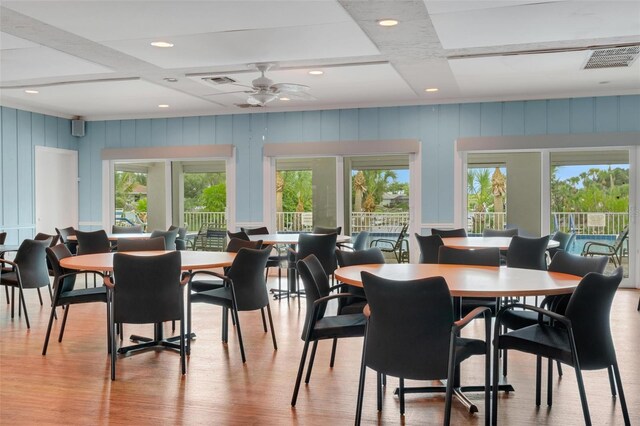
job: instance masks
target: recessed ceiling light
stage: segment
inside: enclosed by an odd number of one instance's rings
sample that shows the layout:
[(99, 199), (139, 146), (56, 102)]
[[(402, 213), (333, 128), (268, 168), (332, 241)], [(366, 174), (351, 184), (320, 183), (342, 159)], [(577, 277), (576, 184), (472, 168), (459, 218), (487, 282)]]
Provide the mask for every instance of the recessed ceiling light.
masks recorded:
[(158, 107), (161, 108), (167, 108), (170, 106), (167, 104), (159, 104)]
[(169, 48), (174, 46), (174, 44), (169, 42), (159, 41), (155, 41), (157, 42), (152, 42), (151, 45), (155, 47), (165, 48)]
[(280, 97), (279, 100), (284, 101), (290, 101), (290, 98), (286, 97)]
[(319, 70), (313, 70), (309, 71), (309, 74), (312, 75), (323, 75), (324, 73), (323, 71)]
[(176, 78), (164, 78), (163, 80), (167, 82), (169, 82), (174, 83), (178, 81), (178, 79)]
[(38, 94), (39, 92), (38, 90), (28, 89), (24, 91), (25, 93), (30, 94)]
[(398, 25), (399, 22), (397, 20), (393, 19), (382, 19), (377, 21), (378, 25), (385, 27), (390, 27)]
[(425, 92), (436, 92), (440, 89), (436, 88), (427, 88), (426, 87)]

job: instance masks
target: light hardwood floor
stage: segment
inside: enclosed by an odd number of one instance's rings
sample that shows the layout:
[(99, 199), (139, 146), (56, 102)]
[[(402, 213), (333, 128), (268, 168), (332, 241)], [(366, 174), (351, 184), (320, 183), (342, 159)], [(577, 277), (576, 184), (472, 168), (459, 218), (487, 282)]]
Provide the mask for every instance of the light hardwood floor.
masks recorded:
[[(274, 352), (269, 334), (263, 332), (259, 312), (240, 313), (247, 358), (246, 364), (242, 364), (234, 328), (230, 329), (228, 346), (220, 342), (221, 313), (218, 307), (201, 304), (194, 305), (194, 330), (199, 335), (193, 345), (186, 376), (180, 376), (179, 355), (170, 351), (149, 351), (118, 358), (117, 381), (109, 379), (109, 359), (106, 348), (105, 307), (99, 304), (72, 306), (63, 342), (56, 342), (61, 320), (55, 322), (47, 356), (40, 355), (50, 308), (40, 307), (35, 290), (26, 290), (32, 328), (28, 332), (23, 318), (10, 319), (10, 309), (0, 288), (0, 424), (114, 424), (347, 425), (353, 423), (354, 418), (362, 338), (339, 341), (335, 368), (329, 369), (330, 342), (320, 342), (310, 385), (302, 386), (296, 408), (291, 408), (290, 400), (303, 343), (300, 338), (305, 312), (304, 300), (301, 307), (297, 300), (271, 301), (279, 349)], [(584, 424), (573, 369), (566, 367), (563, 379), (554, 374), (554, 406), (536, 408), (534, 401), (534, 357), (513, 352), (509, 356), (509, 379), (517, 392), (499, 396), (499, 423), (505, 425)], [(612, 323), (623, 382), (632, 421), (640, 424), (640, 313), (636, 309), (640, 293), (636, 290), (620, 290), (614, 301)], [(364, 402), (363, 424), (441, 424), (444, 406), (442, 396), (408, 395), (404, 420), (399, 415), (399, 402), (392, 392), (398, 381), (391, 377), (383, 395), (383, 412), (377, 413), (375, 401), (375, 376), (369, 371)], [(584, 372), (593, 424), (623, 424), (619, 403), (610, 395), (607, 375), (604, 371)], [(472, 416), (454, 401), (451, 424), (484, 424), (482, 394), (470, 394), (478, 404), (481, 412)], [(482, 384), (483, 366), (481, 357), (464, 362), (462, 369), (462, 384)], [(124, 333), (150, 334), (151, 326), (127, 326)], [(481, 335), (484, 325), (478, 320), (465, 335)], [(546, 402), (546, 386), (541, 399)]]

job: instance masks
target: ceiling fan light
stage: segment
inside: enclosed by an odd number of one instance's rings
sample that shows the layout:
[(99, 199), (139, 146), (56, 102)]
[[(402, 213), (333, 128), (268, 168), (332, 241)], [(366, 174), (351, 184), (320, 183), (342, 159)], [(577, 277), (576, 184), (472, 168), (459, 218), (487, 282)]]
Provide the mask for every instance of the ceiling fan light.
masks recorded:
[(255, 93), (248, 97), (247, 103), (254, 105), (264, 105), (278, 98), (278, 95), (273, 93)]

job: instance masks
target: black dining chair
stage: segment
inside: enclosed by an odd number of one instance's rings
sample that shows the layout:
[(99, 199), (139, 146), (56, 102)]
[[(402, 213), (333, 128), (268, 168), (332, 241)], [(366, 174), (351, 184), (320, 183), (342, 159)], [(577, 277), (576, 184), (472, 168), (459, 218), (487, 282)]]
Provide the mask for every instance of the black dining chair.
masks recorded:
[(175, 242), (176, 244), (176, 250), (187, 250), (188, 245), (187, 242), (187, 228), (185, 227), (180, 227), (172, 225), (168, 228), (168, 231), (172, 231), (177, 230), (178, 232)]
[(69, 227), (65, 228), (55, 228), (56, 233), (60, 236), (60, 241), (66, 245), (69, 249), (71, 253), (75, 255), (77, 251), (77, 245), (78, 245), (77, 241), (69, 241), (68, 237), (76, 235), (76, 231), (74, 227)]
[[(272, 289), (271, 292), (274, 293), (274, 298), (278, 299), (283, 293), (288, 295), (288, 291), (283, 291), (281, 287), (282, 281), (282, 268), (283, 262), (287, 262), (288, 258), (288, 255), (284, 249), (278, 245), (272, 245), (273, 248), (276, 254), (273, 254), (269, 257), (266, 268), (266, 274), (268, 277), (269, 269), (273, 267), (278, 269), (278, 289)], [(249, 228), (241, 227), (241, 232), (245, 234), (248, 241), (249, 236), (262, 235), (268, 235), (269, 231), (267, 227)], [(239, 237), (244, 239), (244, 236)], [(288, 268), (287, 273), (288, 275)]]
[[(610, 327), (610, 312), (613, 299), (623, 276), (623, 268), (619, 268), (610, 276), (592, 272), (584, 276), (571, 296), (563, 315), (535, 306), (516, 303), (502, 307), (496, 318), (494, 340), (493, 371), (493, 388), (498, 386), (498, 351), (502, 349), (516, 350), (537, 356), (537, 365), (536, 390), (539, 395), (541, 361), (542, 357), (557, 360), (574, 368), (579, 392), (585, 424), (591, 425), (588, 403), (582, 377), (582, 370), (593, 370), (606, 369), (613, 372), (624, 419), (626, 426), (631, 424), (625, 398)], [(515, 308), (523, 308), (537, 313), (543, 318), (548, 318), (547, 322), (540, 321), (536, 324), (500, 335), (504, 313)], [(496, 393), (494, 393), (492, 403), (492, 423), (497, 425), (498, 402)], [(611, 393), (616, 396), (616, 391), (611, 380)], [(537, 397), (536, 404), (541, 403)]]
[(244, 231), (240, 231), (236, 232), (227, 231), (227, 235), (229, 240), (236, 239), (238, 239), (246, 241), (250, 241), (249, 237)]
[[(0, 232), (0, 245), (2, 245), (5, 243), (7, 234), (6, 232)], [(10, 302), (10, 298), (8, 290), (8, 286), (5, 286), (5, 291), (7, 303), (8, 305)], [(5, 272), (10, 272), (11, 268), (6, 268), (6, 271), (4, 266), (0, 268), (0, 273)], [(5, 253), (4, 251), (0, 251), (0, 260), (4, 259), (4, 255)]]
[(438, 235), (442, 237), (442, 238), (453, 237), (467, 237), (467, 233), (466, 229), (462, 228), (452, 229), (442, 229), (432, 228), (431, 231), (431, 235)]
[(289, 269), (295, 270), (299, 260), (303, 259), (312, 254), (320, 261), (327, 276), (333, 275), (337, 265), (335, 251), (336, 248), (337, 234), (300, 234), (296, 250), (289, 248), (290, 257), (289, 258)]
[[(433, 381), (447, 378), (444, 424), (449, 425), (455, 372), (461, 362), (475, 355), (485, 355), (485, 424), (489, 424), (490, 412), (490, 355), (491, 321), (489, 308), (478, 308), (459, 321), (455, 321), (450, 292), (443, 276), (407, 281), (388, 280), (366, 272), (362, 272), (362, 280), (370, 309), (363, 348), (358, 393), (355, 424), (361, 424), (362, 405), (367, 367), (375, 371), (377, 376), (377, 400), (378, 410), (382, 410), (381, 374), (399, 378), (400, 415), (404, 415), (405, 410), (404, 389), (404, 379)], [(478, 316), (485, 316), (485, 341), (458, 337), (461, 330)]]
[[(45, 251), (50, 243), (50, 239), (37, 241), (29, 239), (25, 239), (20, 245), (13, 261), (5, 259), (0, 259), (0, 264), (5, 268), (11, 267), (11, 269), (1, 273), (0, 285), (11, 287), (11, 318), (14, 319), (15, 303), (15, 289), (18, 288), (19, 302), (19, 308), (18, 313), (20, 316), (22, 306), (24, 311), (27, 328), (30, 329), (30, 324), (24, 294), (24, 289), (47, 287), (52, 301), (53, 295), (51, 289)], [(40, 303), (42, 306), (42, 299), (40, 296)]]
[(117, 234), (138, 233), (143, 233), (143, 229), (142, 225), (124, 226), (112, 225), (112, 234)]
[(340, 235), (342, 231), (342, 226), (334, 227), (314, 226), (312, 233), (317, 234), (330, 234), (334, 233), (338, 235)]
[(519, 229), (517, 228), (513, 228), (501, 230), (495, 229), (485, 228), (483, 231), (483, 237), (511, 237), (519, 235)]
[[(260, 310), (265, 334), (267, 330), (264, 314), (264, 307), (267, 311), (274, 349), (277, 350), (277, 345), (270, 307), (268, 293), (263, 273), (272, 247), (268, 246), (259, 250), (244, 248), (239, 250), (231, 266), (224, 275), (209, 271), (199, 271), (198, 274), (207, 274), (222, 279), (226, 285), (220, 288), (198, 292), (189, 292), (188, 303), (206, 303), (223, 307), (222, 341), (227, 344), (228, 338), (228, 324), (226, 310), (230, 310), (235, 323), (241, 352), (242, 362), (246, 362), (246, 360), (238, 312)], [(188, 323), (188, 336), (192, 332)]]
[(109, 327), (111, 362), (111, 380), (115, 380), (117, 351), (116, 350), (116, 324), (130, 323), (135, 324), (161, 323), (167, 321), (180, 321), (180, 347), (181, 369), (182, 374), (186, 374), (185, 338), (184, 288), (189, 279), (188, 275), (181, 280), (181, 255), (178, 250), (168, 253), (151, 256), (138, 256), (125, 253), (115, 253), (113, 261), (113, 277), (105, 277), (104, 282), (108, 289), (111, 313), (109, 317)]
[(161, 236), (147, 239), (137, 238), (122, 238), (118, 239), (117, 251), (123, 253), (121, 252), (142, 251), (156, 251), (165, 250), (165, 238)]
[(545, 236), (540, 238), (532, 238), (513, 236), (507, 252), (507, 258), (506, 263), (508, 267), (539, 270), (547, 270), (545, 254), (548, 244), (549, 236)]
[(106, 232), (104, 230), (90, 231), (81, 231), (77, 230), (75, 235), (76, 235), (78, 245), (77, 250), (77, 255), (82, 255), (102, 253), (107, 253), (111, 251), (111, 244)]
[(360, 337), (364, 335), (365, 327), (365, 318), (362, 312), (358, 313), (330, 316), (326, 315), (327, 302), (336, 299), (352, 298), (357, 296), (347, 293), (330, 294), (333, 288), (330, 286), (326, 272), (320, 261), (315, 255), (311, 254), (307, 257), (298, 261), (297, 268), (305, 286), (306, 294), (306, 304), (307, 308), (304, 326), (301, 337), (304, 343), (291, 402), (292, 407), (296, 405), (310, 343), (313, 342), (305, 379), (305, 384), (309, 384), (317, 347), (318, 341), (322, 340), (355, 337)]
[[(66, 324), (70, 309), (70, 305), (99, 302), (104, 303), (107, 308), (107, 347), (110, 348), (109, 325), (109, 316), (110, 314), (107, 303), (107, 294), (106, 287), (75, 289), (77, 275), (81, 274), (85, 274), (85, 271), (73, 271), (62, 268), (59, 261), (73, 256), (66, 245), (59, 244), (55, 246), (46, 248), (46, 254), (54, 273), (54, 293), (49, 321), (41, 355), (46, 355), (53, 322), (56, 316), (56, 308), (61, 306), (64, 307), (64, 313), (58, 339), (58, 342), (62, 342)], [(98, 272), (89, 272), (101, 277), (101, 280), (105, 276)]]
[(337, 243), (338, 248), (343, 249), (351, 250), (355, 251), (364, 250), (369, 246), (368, 241), (370, 235), (370, 231), (360, 231), (356, 236), (352, 243), (343, 242), (341, 243)]
[(444, 245), (442, 238), (438, 235), (423, 236), (415, 233), (415, 237), (418, 243), (420, 250), (420, 254), (419, 263), (424, 264), (438, 264), (439, 248)]
[(564, 251), (568, 251), (571, 246), (576, 238), (576, 234), (573, 232), (569, 233), (565, 233), (558, 230), (550, 239), (559, 242), (559, 247), (548, 248), (547, 252), (548, 251), (551, 261), (555, 255), (559, 252)]
[(178, 229), (172, 229), (174, 230), (166, 231), (156, 230), (152, 231), (150, 238), (163, 237), (165, 240), (165, 250), (176, 250), (176, 241), (178, 234)]

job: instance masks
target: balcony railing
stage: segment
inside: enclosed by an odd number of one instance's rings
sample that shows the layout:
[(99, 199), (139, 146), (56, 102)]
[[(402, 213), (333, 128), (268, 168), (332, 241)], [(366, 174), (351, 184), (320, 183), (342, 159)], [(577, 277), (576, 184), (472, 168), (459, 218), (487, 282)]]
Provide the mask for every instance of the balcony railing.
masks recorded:
[(190, 231), (198, 231), (203, 224), (215, 224), (215, 227), (223, 230), (227, 229), (226, 212), (184, 212), (184, 223)]
[[(373, 231), (391, 231), (400, 229), (405, 224), (409, 221), (409, 212), (375, 212), (371, 213), (363, 212), (351, 214), (351, 233), (356, 234), (364, 230)], [(279, 212), (276, 214), (277, 228), (277, 232), (310, 232), (313, 228), (313, 212)]]
[(278, 232), (310, 232), (313, 228), (313, 212), (276, 212), (276, 227)]

